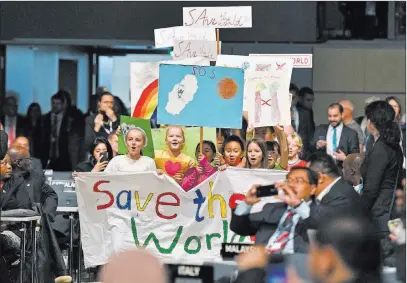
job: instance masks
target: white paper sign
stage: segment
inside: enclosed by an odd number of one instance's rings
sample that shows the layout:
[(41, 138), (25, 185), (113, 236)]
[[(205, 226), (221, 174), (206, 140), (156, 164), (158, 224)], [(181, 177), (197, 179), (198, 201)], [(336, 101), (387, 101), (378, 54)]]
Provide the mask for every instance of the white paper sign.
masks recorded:
[(282, 80), (280, 76), (276, 76), (273, 72), (251, 71), (247, 71), (245, 74), (245, 87), (244, 91), (246, 99), (248, 115), (248, 126), (251, 128), (282, 125), (280, 126), (287, 126), (291, 124), (290, 113), (290, 97), (287, 92), (281, 90)]
[(154, 172), (131, 173), (79, 173), (75, 179), (81, 229), (81, 238), (86, 268), (106, 264), (111, 254), (123, 250), (138, 248), (144, 248), (164, 260), (170, 260), (182, 263), (221, 260), (220, 251), (222, 242), (251, 242), (250, 237), (241, 237), (229, 230), (231, 211), (244, 197), (253, 183), (265, 185), (285, 178), (286, 171), (239, 169), (229, 169), (222, 172), (217, 172), (198, 186), (190, 191), (184, 192), (174, 180), (166, 176), (159, 176)]
[(183, 7), (183, 25), (187, 27), (201, 27), (224, 28), (252, 28), (252, 6), (242, 6), (226, 7), (220, 6), (218, 7)]
[[(201, 57), (210, 59), (212, 61), (216, 61), (218, 53), (217, 50), (217, 41), (203, 41), (181, 40), (174, 40), (174, 48), (172, 54), (174, 60), (177, 60), (189, 58)], [(219, 50), (220, 48), (220, 41), (219, 43)]]
[(155, 42), (155, 47), (157, 48), (174, 47), (174, 39), (183, 40), (197, 40), (216, 41), (216, 33), (215, 28), (207, 28), (176, 26), (178, 27), (173, 27), (157, 29), (154, 30)]
[[(247, 71), (259, 71), (270, 72), (273, 76), (280, 77), (281, 81), (281, 86), (280, 91), (283, 92), (288, 93), (290, 84), (293, 66), (293, 61), (288, 58), (280, 58), (264, 56), (254, 56), (224, 55), (218, 55), (216, 66), (230, 67), (235, 68), (241, 68), (245, 70), (245, 77)], [(246, 92), (244, 95), (243, 111), (247, 111), (247, 103)]]
[(279, 59), (284, 58), (289, 58), (294, 61), (293, 62), (293, 67), (296, 68), (312, 68), (313, 64), (312, 63), (312, 54), (249, 54), (249, 56), (261, 56), (274, 57)]

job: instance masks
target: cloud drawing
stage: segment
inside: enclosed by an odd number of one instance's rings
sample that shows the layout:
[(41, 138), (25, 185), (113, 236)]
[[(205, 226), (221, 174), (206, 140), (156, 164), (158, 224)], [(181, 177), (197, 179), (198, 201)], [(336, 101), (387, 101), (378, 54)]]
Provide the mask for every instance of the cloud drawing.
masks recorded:
[(168, 102), (165, 108), (167, 112), (173, 115), (178, 115), (185, 108), (187, 104), (193, 100), (194, 96), (198, 89), (198, 82), (195, 76), (188, 74), (184, 78), (180, 83), (175, 85), (171, 92), (169, 94)]

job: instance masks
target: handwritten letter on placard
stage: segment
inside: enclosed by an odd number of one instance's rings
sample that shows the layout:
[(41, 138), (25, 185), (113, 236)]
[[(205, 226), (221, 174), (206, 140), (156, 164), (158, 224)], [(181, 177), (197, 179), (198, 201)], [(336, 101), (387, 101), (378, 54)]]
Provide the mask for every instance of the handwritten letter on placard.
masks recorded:
[(217, 41), (204, 41), (178, 40), (174, 40), (174, 48), (172, 56), (174, 60), (179, 60), (189, 58), (201, 57), (210, 59), (212, 61), (216, 61), (217, 57)]
[(173, 27), (158, 29), (154, 29), (155, 41), (155, 47), (157, 48), (174, 47), (174, 39), (181, 40), (197, 40), (216, 41), (216, 37), (215, 28), (196, 28), (180, 26)]
[(221, 7), (183, 7), (183, 18), (184, 26), (189, 27), (201, 27), (224, 28), (252, 28), (252, 6), (247, 6), (225, 7), (219, 6)]

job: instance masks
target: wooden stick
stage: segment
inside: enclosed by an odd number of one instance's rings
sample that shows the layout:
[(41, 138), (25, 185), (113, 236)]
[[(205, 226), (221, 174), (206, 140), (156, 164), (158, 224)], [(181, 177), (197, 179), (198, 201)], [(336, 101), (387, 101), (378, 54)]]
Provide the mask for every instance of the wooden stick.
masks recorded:
[(255, 128), (253, 128), (252, 139), (255, 139)]
[(200, 153), (203, 154), (203, 127), (200, 127)]
[[(220, 54), (220, 47), (219, 38), (220, 38), (219, 34), (219, 30), (217, 27), (216, 32), (217, 48), (217, 54)], [(218, 131), (218, 137), (220, 140), (221, 136), (221, 128), (219, 128)]]

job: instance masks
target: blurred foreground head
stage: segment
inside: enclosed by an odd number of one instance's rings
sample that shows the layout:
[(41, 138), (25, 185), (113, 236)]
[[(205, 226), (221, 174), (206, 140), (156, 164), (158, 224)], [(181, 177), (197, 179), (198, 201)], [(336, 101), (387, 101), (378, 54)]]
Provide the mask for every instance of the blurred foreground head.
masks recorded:
[(100, 275), (100, 282), (105, 283), (163, 283), (167, 282), (166, 277), (166, 273), (164, 265), (162, 265), (156, 257), (145, 251), (141, 250), (135, 250), (131, 251), (126, 251), (112, 255), (109, 259), (109, 263), (105, 265)]
[(321, 222), (315, 234), (310, 240), (311, 243), (309, 255), (309, 270), (314, 282), (318, 283), (327, 282), (367, 282), (372, 283), (381, 282), (381, 253), (379, 236), (372, 221), (366, 216), (356, 211), (348, 211), (338, 210), (334, 213), (330, 213)]

